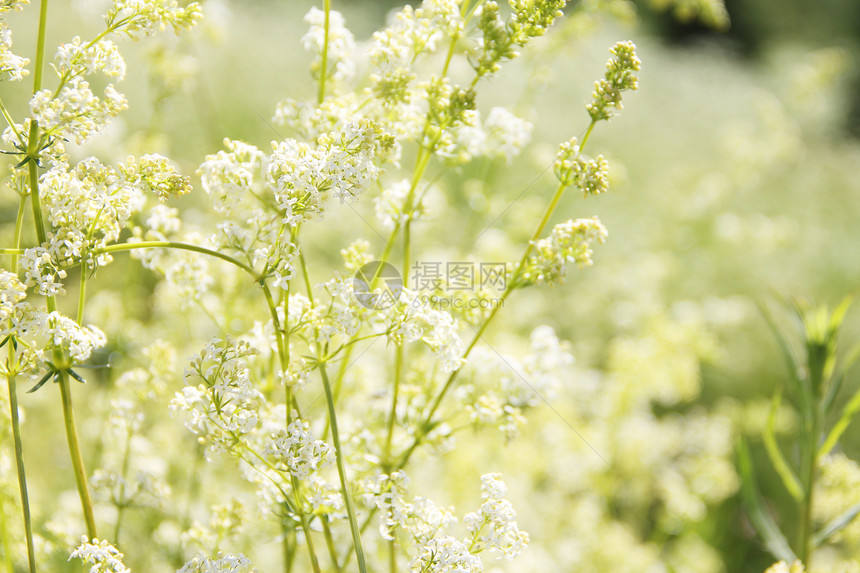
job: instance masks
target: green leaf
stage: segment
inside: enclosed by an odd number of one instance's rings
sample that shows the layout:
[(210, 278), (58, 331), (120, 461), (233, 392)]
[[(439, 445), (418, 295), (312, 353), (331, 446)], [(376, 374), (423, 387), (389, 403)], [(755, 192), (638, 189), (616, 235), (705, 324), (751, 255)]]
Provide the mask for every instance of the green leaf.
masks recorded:
[(747, 507), (751, 523), (761, 537), (768, 551), (778, 560), (783, 560), (789, 563), (794, 562), (797, 558), (791, 549), (784, 535), (777, 525), (772, 516), (767, 510), (754, 480), (752, 461), (745, 438), (741, 438), (738, 443), (738, 458), (741, 481), (741, 495)]
[(833, 379), (829, 387), (823, 404), (825, 413), (829, 413), (848, 372), (853, 366), (860, 356), (860, 343), (857, 343), (848, 354), (839, 373)]
[(804, 490), (800, 481), (783, 455), (778, 445), (775, 435), (774, 429), (776, 417), (781, 401), (781, 394), (778, 390), (774, 395), (764, 432), (764, 443), (767, 453), (774, 468), (781, 479), (789, 494), (798, 502), (802, 500), (804, 496)]
[(827, 455), (835, 446), (841, 436), (850, 424), (853, 417), (860, 409), (860, 389), (859, 387), (850, 400), (843, 409), (843, 414), (830, 431), (820, 449), (818, 455), (821, 456)]
[(32, 393), (36, 391), (42, 387), (51, 377), (55, 376), (56, 372), (54, 371), (50, 371), (35, 385), (31, 389), (26, 392), (28, 393)]
[(70, 376), (79, 382), (83, 384), (85, 384), (85, 380), (78, 374), (71, 369), (66, 370)]
[(776, 323), (772, 315), (763, 302), (757, 301), (756, 303), (765, 320), (776, 339), (781, 350), (799, 398), (801, 402), (800, 409), (802, 413), (810, 411), (810, 406), (812, 397), (809, 389), (800, 376), (801, 366), (788, 340), (784, 335)]
[(819, 532), (815, 535), (812, 541), (814, 547), (818, 547), (829, 538), (851, 523), (860, 512), (860, 502), (851, 507), (842, 514), (831, 521)]

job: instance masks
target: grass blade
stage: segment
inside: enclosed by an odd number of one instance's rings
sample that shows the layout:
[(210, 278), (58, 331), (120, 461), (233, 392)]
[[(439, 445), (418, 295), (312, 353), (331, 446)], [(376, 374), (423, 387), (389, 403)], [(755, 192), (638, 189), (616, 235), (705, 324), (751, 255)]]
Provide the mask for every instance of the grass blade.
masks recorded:
[(798, 558), (791, 549), (784, 535), (767, 509), (755, 483), (754, 479), (752, 462), (748, 446), (745, 439), (741, 438), (738, 444), (738, 457), (741, 482), (741, 495), (747, 507), (750, 519), (754, 527), (762, 539), (767, 549), (776, 559), (785, 561), (789, 563), (793, 562)]
[(774, 396), (772, 401), (770, 410), (764, 432), (764, 443), (767, 453), (774, 468), (781, 479), (789, 494), (798, 502), (802, 500), (804, 495), (804, 491), (800, 481), (783, 455), (776, 440), (774, 428), (776, 417), (781, 401), (781, 393), (777, 392)]

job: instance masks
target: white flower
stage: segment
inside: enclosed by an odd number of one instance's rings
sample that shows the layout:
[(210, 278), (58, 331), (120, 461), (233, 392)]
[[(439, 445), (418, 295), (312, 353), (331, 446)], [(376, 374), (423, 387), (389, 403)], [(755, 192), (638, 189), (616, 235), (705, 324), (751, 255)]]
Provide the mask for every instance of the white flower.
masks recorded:
[(81, 75), (89, 75), (100, 71), (111, 78), (123, 79), (126, 72), (126, 65), (116, 45), (111, 40), (103, 39), (90, 46), (83, 44), (80, 37), (75, 36), (71, 43), (63, 43), (58, 46), (56, 58), (58, 62), (57, 70), (61, 75), (66, 74), (70, 77)]
[(312, 473), (331, 463), (334, 451), (325, 441), (312, 439), (309, 424), (303, 420), (294, 418), (287, 428), (269, 436), (265, 446), (264, 454), (273, 458), (276, 464), (286, 467), (289, 472), (298, 479), (304, 479)]
[(333, 79), (339, 81), (349, 81), (355, 74), (355, 66), (352, 59), (356, 48), (353, 34), (345, 27), (345, 20), (342, 14), (335, 10), (329, 10), (329, 20), (327, 44), (327, 70), (320, 70), (322, 63), (322, 53), (323, 47), (326, 43), (325, 28), (325, 12), (313, 6), (303, 19), (311, 26), (308, 32), (302, 39), (302, 44), (305, 49), (313, 53), (316, 57), (312, 65), (312, 70), (315, 77), (319, 77), (322, 72)]
[(0, 21), (0, 79), (7, 79), (3, 77), (8, 73), (8, 78), (12, 81), (20, 81), (30, 72), (25, 68), (29, 63), (29, 59), (17, 55), (12, 52), (12, 32), (4, 21)]
[(517, 117), (503, 107), (494, 107), (490, 111), (483, 127), (487, 137), (486, 145), (488, 154), (504, 158), (509, 164), (514, 157), (519, 155), (530, 139), (533, 126), (531, 122)]
[(90, 573), (130, 573), (130, 570), (123, 565), (122, 561), (123, 555), (112, 545), (108, 541), (95, 538), (90, 542), (86, 536), (81, 538), (81, 543), (71, 554), (69, 560), (76, 558), (81, 559), (84, 564), (91, 564)]
[(479, 573), (483, 571), (483, 566), (479, 557), (470, 553), (466, 545), (454, 537), (446, 536), (429, 540), (421, 549), (421, 553), (412, 559), (410, 563), (411, 571), (425, 573)]
[(229, 554), (220, 556), (216, 559), (211, 559), (202, 555), (198, 555), (184, 565), (177, 573), (253, 573), (252, 564), (250, 560), (242, 554)]

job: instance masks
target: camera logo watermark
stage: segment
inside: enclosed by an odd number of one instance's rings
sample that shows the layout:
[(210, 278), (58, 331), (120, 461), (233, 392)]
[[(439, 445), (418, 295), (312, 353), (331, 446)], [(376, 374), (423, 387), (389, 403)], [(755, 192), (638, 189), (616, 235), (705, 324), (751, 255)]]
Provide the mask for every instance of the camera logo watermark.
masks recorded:
[(394, 266), (388, 263), (379, 261), (371, 261), (360, 268), (356, 273), (353, 279), (353, 291), (358, 304), (372, 310), (383, 310), (395, 304), (401, 295), (403, 288), (402, 276)]

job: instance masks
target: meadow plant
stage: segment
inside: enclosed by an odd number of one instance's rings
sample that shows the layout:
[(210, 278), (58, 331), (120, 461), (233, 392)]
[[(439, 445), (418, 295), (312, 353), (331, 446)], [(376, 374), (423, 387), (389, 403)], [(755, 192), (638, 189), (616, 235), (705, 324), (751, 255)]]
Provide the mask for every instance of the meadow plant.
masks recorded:
[[(529, 410), (550, 403), (573, 360), (569, 345), (548, 325), (534, 325), (522, 351), (499, 353), (487, 338), (522, 289), (562, 285), (573, 269), (590, 265), (609, 232), (596, 216), (554, 222), (561, 200), (580, 193), (587, 201), (610, 190), (612, 179), (608, 158), (585, 154), (594, 129), (619, 114), (627, 92), (637, 89), (641, 64), (632, 41), (613, 44), (604, 73), (582, 105), (580, 133), (566, 135), (549, 167), (558, 182), (515, 257), (502, 262), (492, 285), (448, 291), (450, 306), (439, 305), (441, 284), (408, 279), (408, 273), (423, 257), (418, 225), (434, 217), (435, 169), (454, 171), (480, 161), (501, 169), (522, 153), (533, 132), (533, 123), (503, 107), (480, 108), (479, 95), (492, 77), (561, 22), (621, 8), (600, 2), (531, 1), (431, 0), (398, 10), (368, 42), (358, 42), (329, 0), (307, 12), (301, 46), (311, 54), (312, 100), (287, 97), (274, 106), (272, 126), (289, 134), (264, 147), (228, 138), (188, 172), (155, 149), (114, 162), (86, 155), (87, 147), (129, 104), (117, 87), (128, 71), (119, 48), (123, 39), (148, 41), (169, 31), (182, 34), (204, 21), (206, 9), (195, 2), (112, 0), (98, 34), (61, 43), (47, 70), (46, 41), (49, 1), (3, 1), (0, 11), (39, 10), (34, 61), (15, 54), (9, 25), (0, 20), (0, 71), (4, 92), (32, 80), (28, 110), (19, 117), (1, 100), (4, 151), (12, 160), (4, 182), (19, 200), (0, 278), (0, 325), (9, 393), (1, 435), (15, 453), (0, 457), (4, 479), (15, 469), (18, 513), (1, 511), (6, 568), (37, 570), (76, 559), (94, 571), (126, 572), (125, 558), (179, 571), (377, 571), (481, 571), (520, 557), (539, 534), (522, 531), (506, 485), (521, 480), (481, 468), (466, 512), (421, 494), (420, 455), (451, 452), (465, 431), (482, 432), (507, 445), (528, 431)], [(693, 525), (739, 487), (730, 459), (735, 434), (727, 419), (697, 410), (684, 417), (654, 413), (691, 402), (702, 392), (698, 366), (717, 351), (707, 329), (655, 313), (636, 331), (610, 341), (600, 392), (580, 381), (583, 400), (570, 419), (588, 429), (595, 455), (562, 477), (533, 460), (534, 471), (578, 496), (566, 523), (576, 550), (560, 548), (552, 566), (601, 571), (719, 571), (713, 549)], [(76, 492), (74, 510), (66, 502), (31, 513), (18, 381), (40, 395), (58, 387)], [(803, 450), (803, 481), (777, 464), (808, 520), (833, 519), (840, 502), (812, 504), (818, 471), (827, 487), (847, 489), (859, 472), (844, 459), (821, 452), (810, 437)], [(92, 292), (127, 250), (148, 273), (127, 265), (129, 297), (151, 293), (150, 317), (138, 316), (109, 289)], [(353, 237), (320, 247), (318, 231), (350, 211), (375, 212), (378, 242)], [(720, 27), (727, 23), (723, 4), (711, 1), (653, 2)], [(179, 88), (187, 69), (156, 44), (151, 56), (165, 77), (164, 94)], [(793, 551), (778, 551), (774, 571), (795, 571), (794, 555), (809, 563), (812, 532), (807, 522)], [(97, 386), (89, 410), (102, 415), (76, 422), (72, 380)], [(203, 222), (183, 203), (198, 195), (210, 210)], [(813, 413), (803, 421), (807, 437), (823, 431), (822, 418)], [(565, 437), (546, 440), (546, 453), (570, 449)], [(741, 464), (745, 493), (751, 491), (748, 467)], [(185, 324), (183, 317), (206, 317), (207, 325)], [(37, 435), (26, 443), (50, 443), (51, 435)]]

